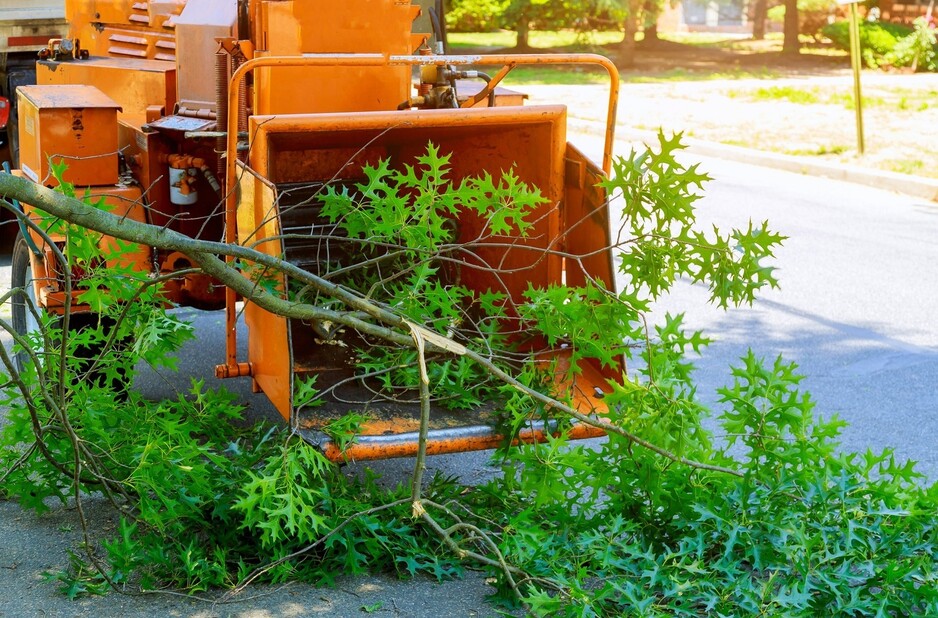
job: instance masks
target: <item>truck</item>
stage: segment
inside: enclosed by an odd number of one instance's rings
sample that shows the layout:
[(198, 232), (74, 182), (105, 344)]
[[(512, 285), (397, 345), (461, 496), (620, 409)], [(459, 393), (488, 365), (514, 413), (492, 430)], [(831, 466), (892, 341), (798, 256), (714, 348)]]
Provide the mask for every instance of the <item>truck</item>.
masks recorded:
[[(367, 167), (386, 161), (402, 170), (431, 145), (450, 156), (452, 180), (509, 172), (540, 191), (544, 201), (528, 214), (530, 230), (524, 238), (494, 238), (473, 256), (448, 266), (444, 275), (477, 295), (493, 291), (517, 303), (528, 289), (593, 281), (614, 290), (608, 203), (600, 182), (610, 172), (619, 76), (610, 61), (599, 55), (455, 55), (445, 53), (442, 3), (401, 0), (352, 0), (342, 3), (306, 0), (66, 0), (68, 35), (48, 42), (35, 65), (36, 85), (18, 87), (19, 173), (39, 184), (55, 185), (51, 161), (67, 160), (63, 179), (109, 205), (113, 213), (201, 238), (250, 247), (316, 274), (343, 257), (326, 255), (332, 229), (321, 221), (323, 186), (353, 190)], [(408, 456), (417, 453), (421, 407), (413, 403), (375, 400), (373, 388), (356, 377), (355, 346), (368, 345), (367, 340), (332, 341), (327, 324), (283, 317), (260, 308), (191, 266), (188, 255), (142, 246), (133, 256), (135, 269), (168, 279), (162, 294), (173, 305), (225, 311), (226, 350), (215, 372), (219, 378), (249, 378), (294, 429), (334, 460)], [(576, 63), (606, 69), (610, 82), (603, 158), (597, 165), (568, 142), (565, 105), (524, 105), (522, 96), (499, 85), (515, 66)], [(69, 303), (49, 240), (25, 228), (14, 243), (12, 281), (29, 293), (13, 303), (13, 323), (21, 333), (35, 327), (27, 301), (54, 315)], [(433, 408), (426, 447), (429, 454), (492, 448), (505, 439), (497, 427), (498, 406), (482, 406), (469, 412)], [(602, 413), (602, 396), (622, 369), (585, 361), (578, 369), (573, 399), (584, 413)], [(368, 400), (368, 416), (353, 444), (339, 446), (322, 429), (354, 409), (358, 399)], [(302, 405), (296, 389), (311, 379), (320, 390), (351, 389), (317, 407)], [(544, 440), (557, 428), (548, 419), (530, 422), (512, 440)], [(460, 240), (472, 239), (487, 224), (463, 212), (452, 223)], [(577, 423), (569, 430), (574, 439), (601, 435), (602, 429)], [(248, 332), (246, 359), (238, 353), (238, 322), (242, 315)], [(537, 353), (562, 364), (565, 352), (560, 345)], [(276, 283), (284, 290), (291, 284), (286, 275)], [(75, 306), (78, 317), (91, 308)]]

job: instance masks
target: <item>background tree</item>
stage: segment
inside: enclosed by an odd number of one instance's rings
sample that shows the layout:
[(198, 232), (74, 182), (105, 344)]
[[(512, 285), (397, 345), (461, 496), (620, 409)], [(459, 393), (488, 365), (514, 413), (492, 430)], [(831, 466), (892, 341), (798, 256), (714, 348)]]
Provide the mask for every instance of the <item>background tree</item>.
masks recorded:
[(635, 63), (635, 55), (636, 37), (639, 30), (640, 19), (644, 4), (642, 0), (622, 0), (624, 13), (623, 30), (623, 39), (619, 46), (617, 62), (618, 66), (625, 68), (633, 67)]
[(582, 32), (592, 28), (598, 23), (619, 25), (621, 17), (621, 5), (615, 0), (455, 0), (448, 9), (446, 17), (449, 29), (456, 31), (483, 31), (498, 27), (513, 30), (517, 35), (515, 49), (522, 51), (530, 50), (530, 33), (534, 30), (576, 30)]
[(785, 13), (784, 18), (784, 39), (782, 53), (790, 55), (795, 55), (800, 53), (800, 39), (799, 41), (800, 28), (798, 6), (798, 0), (784, 0)]
[(658, 19), (663, 9), (664, 0), (646, 0), (643, 6), (643, 41), (647, 43), (659, 40), (657, 24)]
[(762, 40), (765, 38), (766, 22), (768, 15), (768, 0), (755, 0), (752, 6), (752, 38), (755, 40)]

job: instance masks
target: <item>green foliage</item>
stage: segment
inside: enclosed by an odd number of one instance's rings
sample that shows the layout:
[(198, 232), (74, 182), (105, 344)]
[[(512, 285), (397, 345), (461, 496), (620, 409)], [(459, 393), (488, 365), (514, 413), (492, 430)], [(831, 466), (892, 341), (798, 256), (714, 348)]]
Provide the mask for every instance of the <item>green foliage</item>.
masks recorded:
[[(798, 0), (797, 5), (799, 21), (799, 34), (810, 36), (819, 42), (822, 29), (828, 24), (828, 18), (834, 14), (837, 8), (837, 2), (832, 0)], [(785, 5), (781, 4), (771, 7), (768, 11), (767, 16), (770, 21), (780, 24), (784, 22)]]
[(349, 446), (355, 442), (357, 436), (361, 434), (363, 425), (369, 418), (366, 414), (350, 413), (323, 426), (323, 432), (331, 438), (340, 451), (344, 452)]
[[(44, 218), (42, 228), (65, 237), (63, 249), (71, 264), (63, 272), (81, 273), (79, 302), (90, 302), (98, 317), (79, 330), (66, 329), (64, 320), (43, 318), (44, 331), (30, 335), (30, 345), (41, 361), (13, 373), (14, 381), (5, 380), (0, 403), (8, 410), (0, 438), (0, 472), (4, 473), (2, 494), (41, 514), (56, 501), (66, 505), (75, 499), (77, 486), (82, 492), (105, 491), (119, 509), (121, 519), (115, 536), (102, 541), (103, 552), (95, 562), (79, 552), (71, 554), (69, 567), (49, 575), (70, 598), (105, 592), (110, 586), (175, 587), (192, 592), (232, 586), (258, 568), (275, 565), (263, 574), (262, 581), (300, 580), (329, 583), (340, 572), (359, 572), (367, 568), (451, 578), (460, 571), (449, 557), (439, 556), (423, 530), (413, 526), (404, 507), (359, 517), (338, 531), (341, 524), (360, 511), (382, 506), (406, 495), (406, 489), (383, 490), (371, 476), (351, 479), (344, 476), (314, 448), (271, 427), (240, 427), (242, 409), (226, 391), (208, 391), (200, 381), (174, 399), (147, 401), (126, 387), (139, 360), (173, 367), (175, 350), (191, 333), (191, 327), (166, 312), (159, 290), (146, 275), (121, 265), (120, 255), (134, 247), (123, 243), (103, 261), (99, 250), (100, 236), (53, 218)], [(311, 562), (301, 558), (276, 562), (322, 536), (324, 531), (333, 531)], [(353, 440), (360, 417), (350, 416), (329, 430), (340, 442)], [(451, 483), (435, 482), (428, 493), (444, 501), (456, 493)], [(315, 402), (317, 392), (312, 381), (298, 383), (298, 397)], [(73, 188), (64, 182), (60, 190), (73, 195)], [(83, 316), (72, 314), (73, 325)]]
[[(872, 22), (862, 21), (859, 25), (859, 35), (862, 60), (866, 66), (875, 68), (887, 63), (887, 59), (893, 52), (899, 41), (913, 33), (913, 29), (907, 26), (886, 22)], [(850, 23), (846, 20), (841, 20), (825, 26), (822, 30), (822, 34), (831, 40), (836, 47), (850, 51), (850, 40), (849, 35)]]
[(523, 23), (539, 30), (555, 30), (574, 29), (581, 32), (589, 30), (596, 26), (614, 24), (622, 18), (622, 6), (615, 0), (453, 0), (446, 12), (447, 28), (455, 32), (488, 32), (501, 27), (517, 30)]
[(766, 224), (753, 225), (724, 234), (715, 229), (709, 234), (696, 229), (694, 203), (701, 197), (698, 191), (710, 177), (699, 172), (697, 164), (685, 169), (674, 157), (683, 147), (680, 133), (668, 139), (659, 133), (660, 149), (635, 152), (615, 162), (613, 178), (604, 183), (611, 194), (621, 193), (625, 201), (624, 215), (631, 238), (622, 254), (619, 269), (624, 277), (620, 297), (627, 306), (640, 310), (669, 289), (679, 276), (706, 284), (711, 291), (711, 301), (721, 306), (751, 302), (759, 288), (777, 285), (772, 268), (762, 263), (782, 241), (783, 237), (767, 230)]
[(914, 31), (909, 35), (899, 40), (894, 47), (891, 53), (886, 56), (886, 62), (892, 66), (913, 67), (918, 71), (938, 71), (938, 36), (934, 27), (923, 17), (918, 17), (914, 23)]
[[(754, 101), (782, 101), (805, 105), (836, 105), (852, 110), (855, 106), (853, 91), (824, 89), (816, 87), (770, 86), (751, 89), (739, 89), (729, 90), (724, 93), (731, 98), (741, 98)], [(927, 90), (917, 90), (897, 88), (891, 88), (887, 91), (879, 90), (876, 95), (863, 94), (863, 108), (884, 108), (892, 114), (913, 114), (928, 110), (936, 92)], [(826, 152), (807, 151), (800, 154), (825, 154)]]
[[(440, 401), (469, 407), (496, 398), (509, 436), (538, 419), (553, 423), (545, 443), (501, 448), (502, 477), (472, 489), (438, 476), (425, 487), (423, 509), (437, 509), (436, 528), (421, 518), (409, 487), (383, 488), (372, 475), (346, 476), (295, 434), (264, 427), (239, 428), (241, 409), (230, 395), (193, 383), (189, 392), (155, 403), (123, 390), (118, 371), (102, 382), (82, 378), (92, 370), (76, 354), (80, 347), (98, 347), (127, 318), (138, 336), (117, 355), (129, 372), (139, 357), (159, 362), (181, 343), (156, 291), (142, 278), (111, 287), (95, 239), (75, 238), (65, 252), (92, 277), (96, 310), (115, 321), (72, 333), (50, 318), (32, 342), (46, 360), (14, 376), (0, 403), (10, 407), (0, 449), (5, 494), (38, 511), (98, 489), (107, 492), (121, 511), (120, 524), (95, 561), (73, 553), (69, 567), (52, 575), (69, 597), (103, 593), (107, 586), (176, 587), (192, 592), (235, 585), (254, 574), (258, 581), (331, 583), (337, 574), (382, 570), (441, 579), (460, 575), (457, 551), (439, 539), (440, 529), (463, 551), (484, 552), (494, 546), (505, 561), (526, 574), (510, 584), (497, 559), (488, 564), (505, 604), (515, 602), (514, 587), (531, 614), (558, 616), (938, 616), (937, 487), (925, 485), (911, 463), (898, 463), (891, 453), (844, 454), (837, 442), (842, 420), (817, 417), (795, 366), (781, 359), (767, 363), (751, 352), (732, 368), (718, 409), (711, 412), (698, 400), (691, 358), (708, 344), (706, 336), (684, 328), (684, 315), (666, 315), (658, 325), (646, 324), (651, 304), (681, 279), (706, 285), (716, 305), (750, 303), (759, 289), (777, 284), (769, 259), (783, 239), (764, 224), (703, 231), (696, 224), (696, 206), (707, 175), (680, 162), (681, 138), (660, 136), (657, 144), (617, 160), (604, 188), (623, 204), (624, 223), (616, 242), (619, 290), (593, 282), (580, 286), (529, 287), (510, 314), (530, 340), (563, 353), (565, 364), (533, 358), (498, 329), (509, 316), (503, 292), (472, 292), (455, 281), (445, 265), (476, 242), (524, 236), (530, 229), (529, 213), (544, 199), (512, 173), (450, 182), (449, 156), (432, 147), (413, 165), (376, 164), (357, 185), (326, 189), (322, 212), (358, 251), (360, 263), (331, 265), (332, 281), (491, 358), (518, 381), (511, 386), (491, 379), (466, 358), (440, 354), (429, 358), (431, 392)], [(557, 387), (557, 374), (576, 381), (586, 362), (616, 368), (628, 358), (629, 373), (609, 382), (603, 401), (612, 430), (606, 440), (588, 447), (570, 442), (558, 405), (535, 401), (518, 386), (568, 402), (571, 394)], [(380, 382), (389, 398), (412, 391), (419, 378), (413, 351), (377, 346), (359, 355), (359, 370)], [(343, 449), (353, 441), (365, 416), (355, 413), (325, 427)], [(313, 380), (296, 381), (293, 395), (306, 406), (322, 400)], [(464, 243), (454, 222), (468, 214), (482, 222), (482, 233)], [(78, 236), (60, 221), (46, 222), (61, 233)], [(339, 309), (330, 298), (316, 298), (317, 303)], [(288, 288), (300, 303), (308, 292)], [(716, 414), (717, 435), (705, 428)]]
[[(354, 253), (366, 259), (353, 269), (337, 265), (332, 279), (398, 312), (407, 319), (467, 345), (483, 348), (503, 348), (509, 344), (499, 328), (499, 319), (505, 317), (505, 294), (496, 290), (479, 293), (453, 282), (452, 265), (472, 255), (473, 245), (525, 236), (531, 225), (525, 217), (545, 200), (537, 189), (527, 187), (510, 168), (496, 178), (487, 174), (450, 182), (450, 154), (443, 155), (431, 144), (415, 164), (394, 170), (388, 161), (363, 168), (367, 180), (350, 188), (327, 187), (323, 197), (322, 214), (356, 245)], [(430, 366), (430, 383), (435, 396), (442, 405), (454, 409), (473, 408), (491, 398), (497, 389), (484, 371), (464, 357), (446, 359)], [(357, 366), (361, 375), (373, 375), (385, 394), (412, 397), (419, 384), (416, 350), (374, 342), (357, 350)], [(482, 222), (474, 238), (459, 240), (456, 219), (467, 216)]]
[(782, 100), (793, 103), (802, 104), (816, 104), (821, 102), (818, 91), (814, 89), (799, 88), (791, 86), (772, 86), (768, 87), (761, 87), (752, 92), (746, 91), (731, 91), (730, 97), (747, 96), (756, 100)]
[(501, 23), (500, 18), (508, 3), (508, 0), (454, 0), (446, 11), (447, 29), (456, 32), (486, 32), (498, 27)]
[[(917, 18), (913, 27), (885, 22), (860, 22), (861, 51), (864, 64), (871, 67), (887, 66), (900, 67), (914, 67), (919, 71), (938, 71), (938, 49), (935, 28), (923, 18)], [(849, 21), (839, 21), (824, 28), (823, 33), (842, 49), (849, 50)]]
[[(513, 491), (537, 496), (536, 505), (518, 499), (502, 521), (501, 550), (534, 576), (561, 581), (565, 594), (554, 594), (549, 586), (530, 586), (526, 599), (537, 615), (724, 616), (754, 615), (807, 616), (933, 615), (938, 609), (935, 560), (935, 489), (923, 487), (911, 464), (898, 464), (890, 453), (840, 454), (836, 438), (843, 423), (835, 419), (823, 421), (814, 418), (810, 396), (796, 389), (800, 378), (793, 365), (780, 360), (768, 366), (750, 353), (733, 372), (733, 383), (720, 392), (727, 406), (719, 429), (730, 438), (721, 446), (710, 446), (699, 426), (703, 410), (689, 398), (674, 398), (668, 415), (683, 415), (678, 425), (647, 423), (641, 433), (660, 442), (683, 432), (687, 437), (680, 451), (712, 462), (739, 460), (741, 478), (702, 470), (691, 472), (614, 435), (596, 450), (557, 442), (516, 450)], [(631, 415), (639, 398), (622, 395), (615, 403)], [(622, 389), (625, 394), (638, 390), (634, 384)], [(659, 403), (648, 408), (665, 415)]]

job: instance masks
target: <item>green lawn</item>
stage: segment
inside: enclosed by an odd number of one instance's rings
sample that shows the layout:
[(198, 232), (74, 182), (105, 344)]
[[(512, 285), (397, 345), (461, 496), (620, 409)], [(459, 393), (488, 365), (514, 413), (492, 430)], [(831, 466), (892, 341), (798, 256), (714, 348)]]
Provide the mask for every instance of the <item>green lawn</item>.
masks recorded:
[[(815, 87), (771, 86), (750, 90), (731, 90), (726, 92), (727, 96), (754, 101), (784, 101), (797, 104), (810, 105), (822, 104), (843, 106), (849, 109), (854, 109), (853, 93), (836, 90), (822, 89)], [(930, 108), (938, 97), (938, 89), (923, 89), (891, 88), (887, 89), (869, 89), (863, 97), (863, 106), (870, 108), (877, 107), (890, 109), (897, 112), (920, 112)]]
[[(565, 84), (576, 85), (609, 83), (605, 70), (595, 67), (555, 66), (525, 66), (514, 69), (506, 80), (506, 85), (520, 85)], [(529, 42), (532, 47), (548, 50), (562, 49), (566, 52), (594, 52), (596, 47), (621, 41), (622, 32), (598, 32), (578, 33), (574, 31), (535, 31), (530, 34)], [(501, 31), (478, 33), (449, 33), (448, 37), (451, 53), (459, 54), (461, 50), (486, 48), (490, 50), (503, 49), (510, 49), (515, 45), (516, 35), (513, 31)]]
[[(570, 48), (570, 50), (582, 49), (614, 43), (622, 40), (623, 36), (621, 32), (593, 32), (579, 33), (575, 31), (535, 31), (530, 33), (529, 40), (531, 47), (538, 48)], [(493, 48), (497, 49), (514, 47), (516, 43), (516, 34), (511, 31), (500, 30), (495, 32), (473, 33), (448, 33), (448, 41), (451, 49), (458, 54), (459, 49), (472, 48)]]
[(669, 69), (661, 72), (638, 75), (623, 75), (623, 81), (635, 83), (657, 83), (698, 81), (757, 79), (776, 79), (782, 75), (779, 71), (762, 67), (745, 68), (741, 67), (729, 67), (721, 71), (699, 70), (690, 70), (682, 68)]

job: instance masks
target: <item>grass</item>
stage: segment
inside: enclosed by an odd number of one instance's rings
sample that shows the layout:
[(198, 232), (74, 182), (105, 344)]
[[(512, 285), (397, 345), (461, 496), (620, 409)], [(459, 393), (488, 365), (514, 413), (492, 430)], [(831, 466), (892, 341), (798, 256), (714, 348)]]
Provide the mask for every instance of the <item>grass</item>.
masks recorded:
[(785, 149), (780, 151), (786, 154), (796, 156), (813, 156), (836, 155), (842, 154), (851, 150), (851, 147), (845, 145), (836, 144), (832, 145), (820, 145), (814, 148), (808, 149)]
[[(580, 33), (571, 31), (532, 31), (529, 36), (530, 47), (547, 49), (556, 48), (568, 48), (570, 52), (579, 49), (588, 49), (621, 41), (623, 36), (621, 32), (616, 31), (608, 32), (590, 32)], [(470, 48), (493, 48), (498, 49), (515, 47), (516, 41), (516, 34), (511, 31), (500, 30), (492, 32), (472, 33), (448, 33), (448, 42), (453, 51)]]
[[(524, 66), (513, 69), (505, 81), (507, 86), (526, 85), (577, 85), (608, 84), (609, 79), (605, 71), (599, 68), (570, 66)], [(766, 69), (756, 68), (752, 69), (737, 68), (726, 71), (717, 72), (709, 71), (691, 71), (684, 69), (673, 69), (651, 74), (639, 74), (621, 73), (620, 78), (623, 83), (662, 83), (696, 81), (755, 79), (773, 79), (779, 77), (779, 72)]]
[(913, 159), (909, 160), (901, 160), (893, 162), (889, 166), (890, 170), (896, 172), (905, 174), (930, 176), (927, 169), (926, 170), (925, 162), (919, 159)]
[[(755, 148), (798, 156), (831, 159), (909, 174), (935, 177), (938, 169), (929, 163), (933, 154), (929, 148), (891, 148), (880, 153), (873, 143), (865, 158), (855, 156), (853, 145), (844, 145), (842, 136), (817, 139), (818, 135), (806, 135), (804, 139), (754, 141), (751, 135), (743, 137), (735, 133), (733, 126), (717, 137), (703, 132), (699, 137), (748, 148)], [(625, 83), (658, 84), (723, 80), (775, 80), (790, 75), (784, 65), (773, 66), (770, 59), (768, 67), (759, 62), (745, 62), (735, 65), (721, 63), (680, 65), (680, 63), (653, 61), (644, 70), (623, 72), (620, 79)], [(809, 106), (826, 105), (853, 110), (852, 88), (846, 87), (812, 87), (790, 82), (779, 82), (720, 88), (723, 94), (746, 102), (769, 103), (781, 102), (804, 106), (804, 114), (812, 114)], [(609, 79), (601, 68), (563, 65), (535, 65), (515, 68), (506, 79), (505, 85), (523, 90), (526, 85), (606, 85)], [(919, 124), (919, 112), (935, 109), (938, 99), (938, 88), (887, 88), (872, 86), (864, 89), (864, 107), (881, 109), (898, 118), (908, 118)], [(663, 34), (661, 38), (700, 49), (709, 48), (723, 49), (739, 56), (766, 54), (768, 58), (781, 49), (781, 34), (769, 34), (765, 41), (754, 41), (748, 37), (723, 34), (695, 33), (681, 35)], [(595, 46), (619, 43), (622, 36), (619, 32), (592, 33), (584, 36), (571, 31), (531, 32), (531, 47), (554, 51), (596, 51)], [(507, 30), (487, 33), (451, 33), (450, 42), (454, 54), (468, 49), (493, 51), (514, 47), (516, 34)], [(834, 53), (822, 44), (803, 41), (802, 55)], [(657, 127), (645, 122), (633, 126), (653, 130)], [(823, 67), (833, 66), (832, 61), (825, 61)]]
[[(659, 34), (660, 38), (667, 41), (700, 47), (726, 49), (733, 49), (751, 39), (749, 35), (741, 35), (724, 33), (688, 32), (686, 33), (663, 33)], [(767, 33), (767, 39), (773, 35)]]
[[(779, 32), (766, 33), (764, 40), (755, 40), (746, 34), (741, 35), (722, 33), (661, 33), (661, 38), (668, 41), (703, 48), (717, 49), (745, 54), (770, 53), (778, 53), (782, 51), (783, 43), (783, 34)], [(839, 49), (828, 43), (819, 43), (812, 37), (800, 35), (801, 55), (847, 57), (847, 52)]]
[[(854, 101), (852, 92), (823, 90), (817, 87), (805, 88), (789, 86), (772, 86), (748, 90), (729, 90), (725, 94), (732, 98), (739, 98), (752, 101), (785, 101), (791, 103), (806, 105), (837, 105), (849, 109), (854, 109)], [(938, 91), (894, 88), (876, 95), (863, 95), (863, 106), (867, 108), (885, 108), (893, 111), (914, 113), (928, 110), (934, 102)]]
[(658, 73), (642, 75), (622, 75), (623, 81), (635, 83), (657, 83), (699, 81), (728, 80), (755, 79), (776, 79), (782, 75), (777, 71), (762, 67), (745, 68), (739, 67), (734, 67), (724, 71), (712, 71), (706, 70), (696, 71), (679, 68), (671, 69)]
[(587, 67), (565, 66), (546, 67), (542, 66), (523, 66), (513, 69), (504, 82), (510, 87), (517, 85), (576, 85), (609, 84), (609, 78), (606, 72), (599, 68)]

